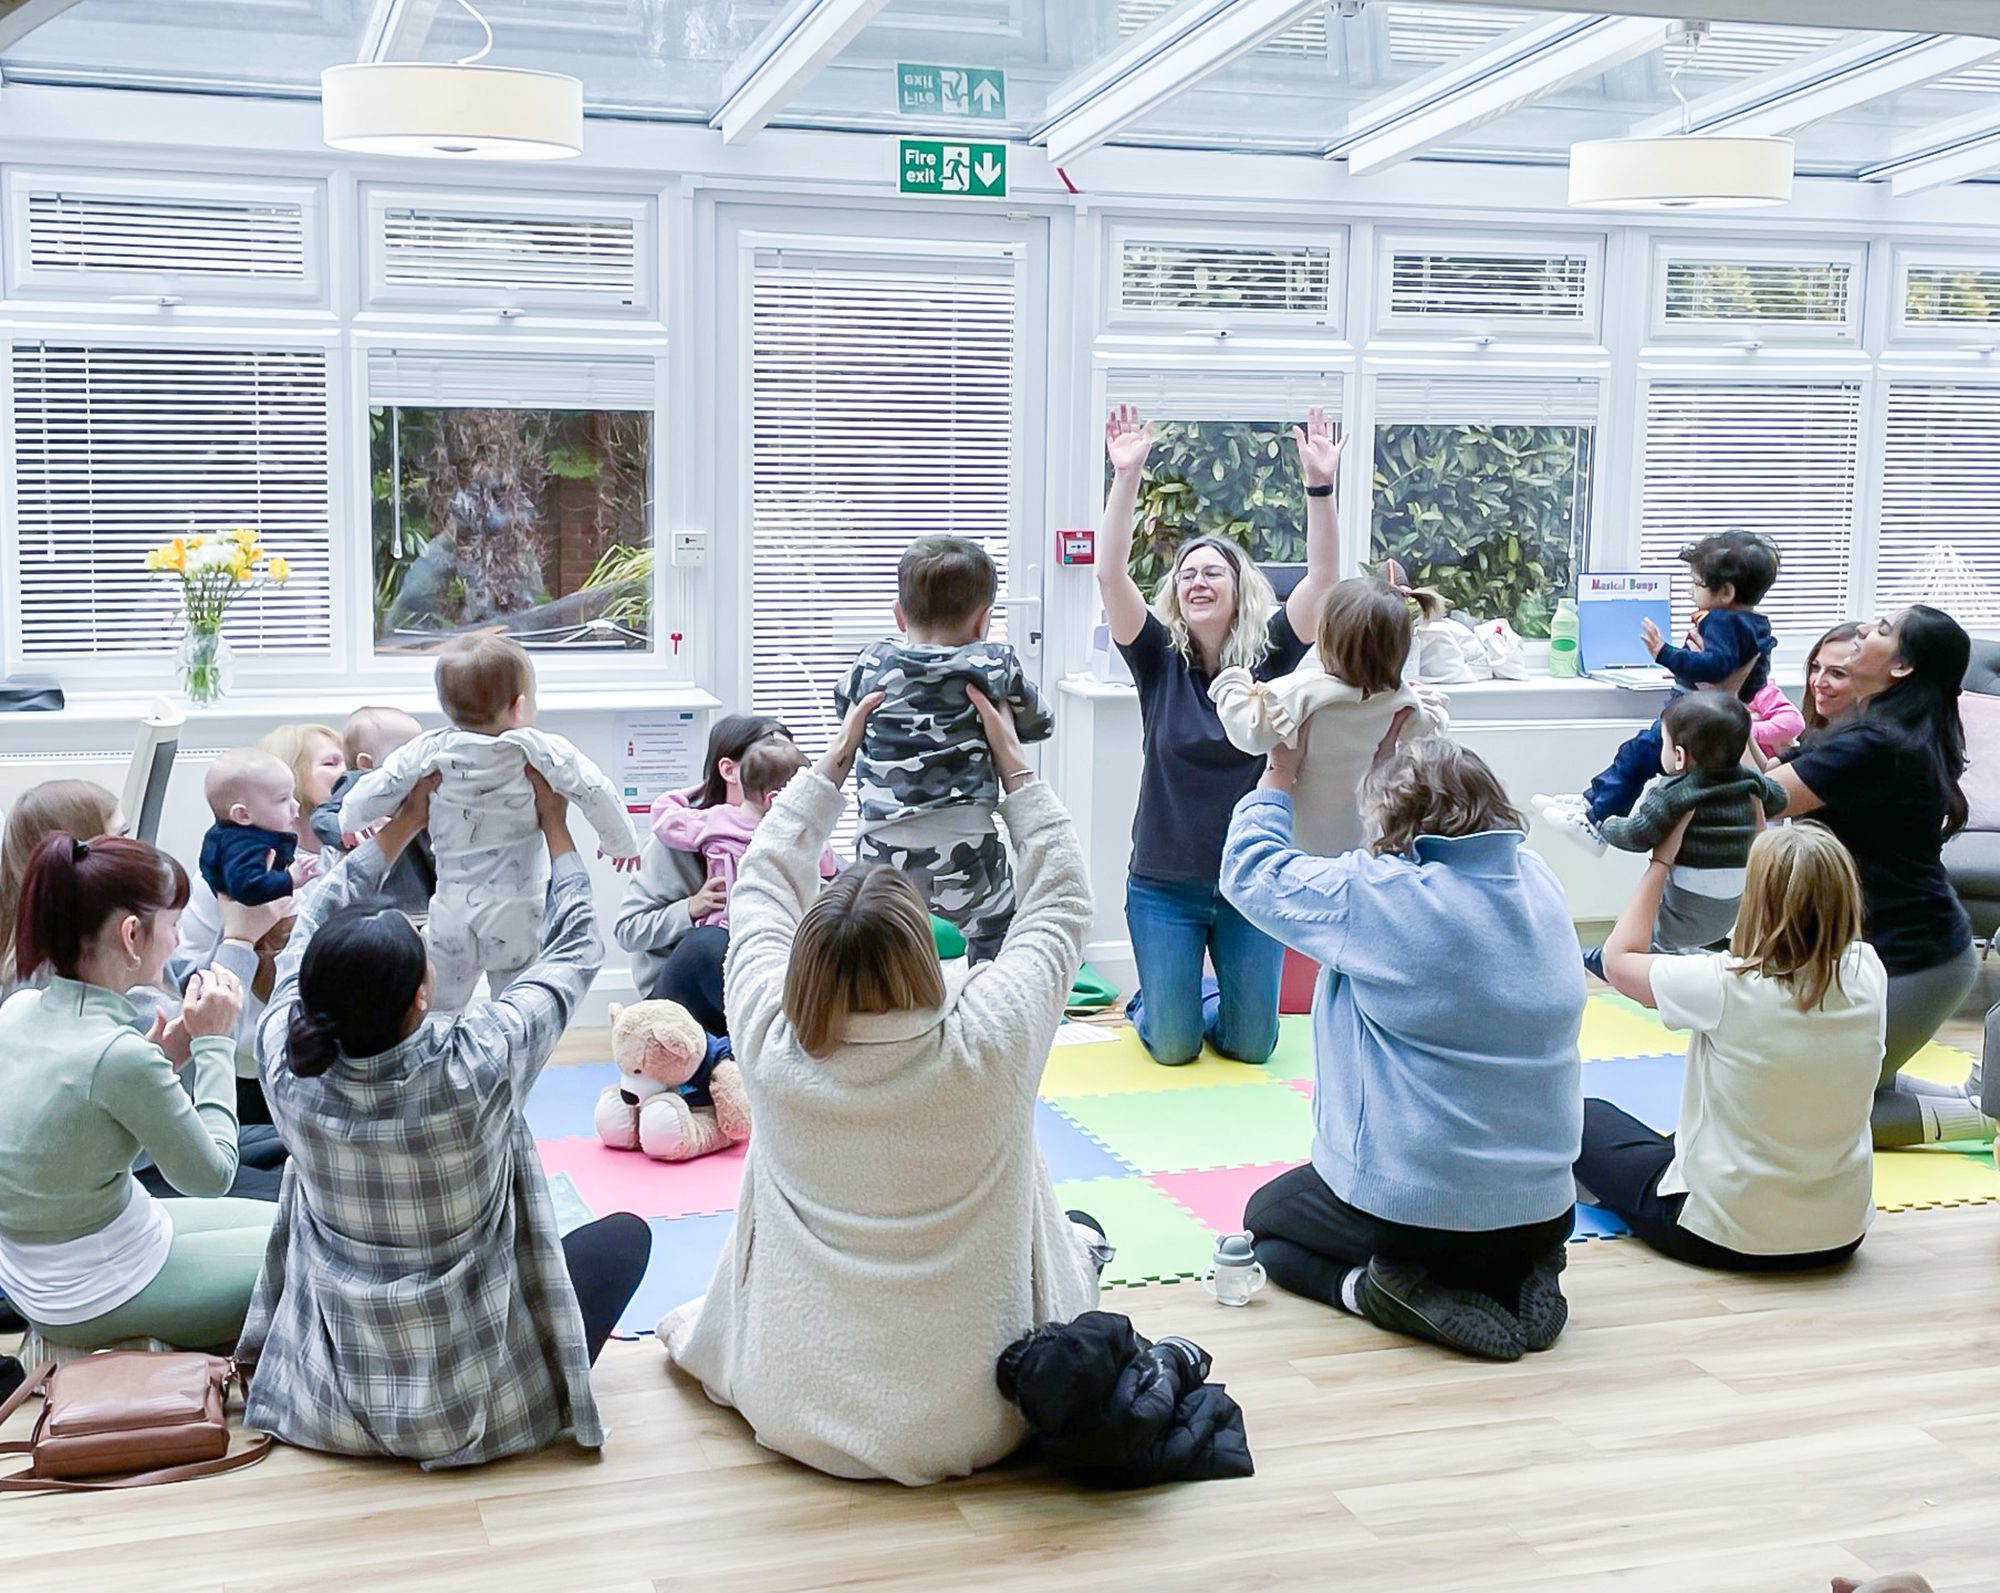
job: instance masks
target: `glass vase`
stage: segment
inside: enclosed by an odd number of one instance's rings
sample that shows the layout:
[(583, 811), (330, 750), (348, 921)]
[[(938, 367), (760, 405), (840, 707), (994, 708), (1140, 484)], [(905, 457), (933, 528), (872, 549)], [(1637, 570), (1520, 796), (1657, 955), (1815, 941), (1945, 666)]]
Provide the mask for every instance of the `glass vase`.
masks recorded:
[(223, 698), (231, 683), (233, 668), (232, 651), (220, 629), (190, 623), (184, 633), (177, 654), (183, 693), (190, 705), (200, 707), (213, 705)]

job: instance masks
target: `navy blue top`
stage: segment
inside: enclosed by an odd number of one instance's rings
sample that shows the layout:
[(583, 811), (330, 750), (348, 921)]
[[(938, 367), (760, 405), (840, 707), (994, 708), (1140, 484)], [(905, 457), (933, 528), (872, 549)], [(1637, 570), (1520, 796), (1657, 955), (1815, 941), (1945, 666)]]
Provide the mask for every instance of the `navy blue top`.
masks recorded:
[[(1119, 648), (1134, 676), (1142, 715), (1142, 759), (1130, 870), (1134, 876), (1163, 881), (1217, 883), (1232, 810), (1263, 776), (1265, 757), (1241, 752), (1229, 740), (1208, 693), (1213, 676), (1183, 657), (1160, 618), (1150, 612), (1137, 638)], [(1295, 670), (1309, 651), (1280, 604), (1268, 627), (1269, 651), (1251, 673), (1258, 680), (1270, 680)]]
[(1701, 648), (1693, 649), (1671, 645), (1663, 646), (1655, 661), (1671, 672), (1684, 691), (1725, 680), (1748, 661), (1756, 660), (1738, 695), (1746, 701), (1764, 688), (1769, 676), (1769, 662), (1776, 644), (1768, 618), (1753, 610), (1717, 609), (1705, 612), (1700, 618)]
[(288, 872), (297, 848), (296, 835), (222, 821), (214, 824), (205, 835), (199, 859), (199, 872), (212, 891), (244, 905), (259, 905), (292, 895), (294, 887)]

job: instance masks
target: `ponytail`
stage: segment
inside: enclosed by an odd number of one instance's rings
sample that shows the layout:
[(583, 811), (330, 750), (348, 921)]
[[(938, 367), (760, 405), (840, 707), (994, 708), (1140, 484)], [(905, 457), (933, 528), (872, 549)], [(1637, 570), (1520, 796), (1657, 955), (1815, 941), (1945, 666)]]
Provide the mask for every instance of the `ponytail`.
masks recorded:
[(183, 909), (189, 897), (188, 876), (176, 860), (146, 842), (115, 836), (83, 841), (60, 829), (47, 834), (37, 846), (26, 871), (14, 931), (16, 976), (30, 979), (46, 965), (62, 978), (76, 978), (83, 949), (115, 915), (127, 914), (147, 921), (161, 911)]
[(342, 1056), (364, 1060), (391, 1049), (404, 1038), (404, 1020), (424, 983), (429, 963), (421, 937), (404, 914), (383, 898), (355, 901), (331, 915), (312, 936), (301, 961), (297, 997), (288, 1025), (285, 1064), (294, 1075), (309, 1078), (324, 1074)]

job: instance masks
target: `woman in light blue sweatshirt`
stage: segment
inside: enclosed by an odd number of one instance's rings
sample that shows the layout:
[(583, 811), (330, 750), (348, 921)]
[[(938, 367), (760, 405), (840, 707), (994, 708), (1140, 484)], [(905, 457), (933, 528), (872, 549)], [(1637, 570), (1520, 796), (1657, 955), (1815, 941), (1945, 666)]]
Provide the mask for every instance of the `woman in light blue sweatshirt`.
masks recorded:
[(1559, 1283), (1575, 1194), (1571, 1169), (1581, 1138), (1579, 1035), (1586, 994), (1565, 894), (1545, 861), (1523, 847), (1523, 822), (1485, 762), (1453, 742), (1429, 737), (1400, 747), (1371, 772), (1361, 799), (1373, 846), (1325, 859), (1293, 846), (1291, 789), (1304, 748), (1276, 750), (1261, 786), (1236, 807), (1225, 852), (1221, 890), (1250, 923), (1322, 964), (1313, 1004), (1316, 1125), (1310, 1160), (1253, 1194), (1245, 1214), (1260, 1259), (1281, 1286), (1468, 1353), (1506, 1361), (1552, 1345), (1568, 1318)]

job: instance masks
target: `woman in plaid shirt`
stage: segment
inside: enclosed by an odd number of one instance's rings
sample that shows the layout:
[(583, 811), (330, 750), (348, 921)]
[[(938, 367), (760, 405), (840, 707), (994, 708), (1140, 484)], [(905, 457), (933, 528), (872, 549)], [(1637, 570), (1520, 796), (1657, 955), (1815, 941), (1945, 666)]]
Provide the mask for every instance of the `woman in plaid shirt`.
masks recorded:
[(387, 824), (302, 900), (259, 1035), (264, 1087), (292, 1160), (237, 1357), (253, 1370), (247, 1422), (299, 1446), (339, 1453), (396, 1455), (433, 1467), (472, 1464), (540, 1448), (564, 1434), (593, 1449), (606, 1437), (589, 1385), (589, 1367), (644, 1273), (651, 1238), (643, 1220), (621, 1213), (559, 1238), (550, 1193), (520, 1107), (603, 960), (586, 873), (566, 827), (566, 803), (530, 771), (552, 871), (538, 957), (502, 992), (450, 1020), (426, 1021), (433, 978), (420, 936), (379, 892), (384, 872), (427, 822), (432, 775)]

